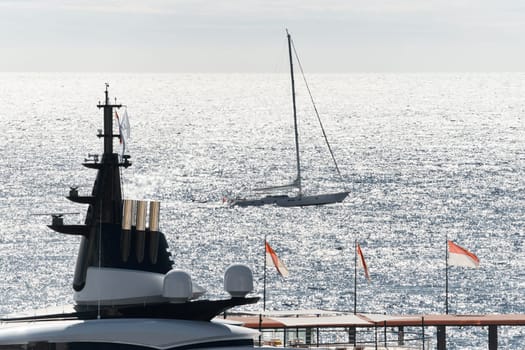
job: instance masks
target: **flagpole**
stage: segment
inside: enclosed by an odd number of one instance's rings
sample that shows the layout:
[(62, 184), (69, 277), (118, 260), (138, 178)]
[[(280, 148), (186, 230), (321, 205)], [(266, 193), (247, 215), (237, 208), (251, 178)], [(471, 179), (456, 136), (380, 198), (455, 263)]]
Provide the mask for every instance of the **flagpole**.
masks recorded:
[(448, 234), (446, 234), (446, 255), (445, 253), (446, 261), (446, 272), (445, 287), (446, 291), (445, 296), (445, 310), (447, 315), (448, 313), (448, 271)]
[(263, 311), (267, 310), (266, 309), (266, 259), (266, 249), (267, 239), (266, 234), (265, 232), (264, 239), (264, 256), (263, 254), (264, 260), (264, 264), (263, 283)]
[(354, 315), (356, 314), (357, 294), (357, 239), (355, 240), (354, 249), (354, 306), (353, 311)]

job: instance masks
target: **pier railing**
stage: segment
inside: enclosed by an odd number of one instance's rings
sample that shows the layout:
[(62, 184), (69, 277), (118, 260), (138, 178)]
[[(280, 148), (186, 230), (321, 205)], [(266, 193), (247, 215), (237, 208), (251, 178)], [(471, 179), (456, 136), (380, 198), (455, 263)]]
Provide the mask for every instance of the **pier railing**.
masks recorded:
[(260, 346), (307, 348), (338, 350), (361, 349), (361, 350), (378, 349), (394, 349), (398, 350), (407, 349), (431, 349), (431, 337), (416, 331), (409, 331), (397, 328), (391, 328), (385, 329), (377, 327), (356, 330), (351, 328), (297, 328), (267, 329), (261, 330), (261, 335), (257, 341)]

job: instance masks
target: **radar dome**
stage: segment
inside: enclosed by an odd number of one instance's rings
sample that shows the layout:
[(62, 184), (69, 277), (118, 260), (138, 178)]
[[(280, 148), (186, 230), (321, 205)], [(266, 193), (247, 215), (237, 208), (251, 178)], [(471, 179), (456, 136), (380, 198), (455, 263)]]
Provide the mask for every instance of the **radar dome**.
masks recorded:
[(243, 264), (233, 264), (227, 268), (225, 273), (224, 280), (224, 287), (227, 292), (233, 297), (244, 297), (253, 290), (253, 277), (251, 269), (247, 266)]
[(165, 275), (163, 285), (163, 291), (162, 293), (163, 297), (168, 298), (172, 301), (180, 303), (184, 302), (188, 300), (192, 297), (192, 283), (191, 276), (187, 272), (180, 270), (171, 270)]

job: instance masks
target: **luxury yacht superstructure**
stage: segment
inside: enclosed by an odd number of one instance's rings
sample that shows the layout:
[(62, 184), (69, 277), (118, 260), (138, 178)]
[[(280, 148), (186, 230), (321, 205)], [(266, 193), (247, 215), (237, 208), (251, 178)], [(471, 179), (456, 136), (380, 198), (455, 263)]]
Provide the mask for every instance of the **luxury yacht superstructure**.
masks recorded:
[(97, 135), (104, 142), (104, 151), (101, 157), (92, 156), (83, 163), (85, 167), (97, 170), (97, 175), (91, 195), (81, 196), (76, 188), (71, 188), (68, 200), (88, 206), (84, 225), (66, 225), (60, 215), (55, 215), (49, 227), (59, 233), (80, 236), (81, 240), (73, 283), (75, 304), (59, 313), (47, 313), (27, 315), (12, 315), (2, 318), (0, 328), (0, 349), (172, 349), (251, 348), (257, 332), (211, 319), (232, 307), (257, 302), (258, 297), (246, 297), (253, 288), (252, 270), (241, 264), (232, 265), (225, 271), (224, 286), (231, 298), (220, 300), (205, 300), (197, 299), (206, 291), (193, 282), (190, 275), (185, 271), (174, 269), (165, 236), (159, 229), (159, 202), (134, 201), (122, 198), (120, 170), (131, 165), (128, 154), (121, 157), (113, 150), (114, 139), (122, 136), (114, 131), (113, 121), (116, 111), (123, 105), (110, 103), (107, 83), (104, 102), (97, 105), (103, 112), (104, 127)]

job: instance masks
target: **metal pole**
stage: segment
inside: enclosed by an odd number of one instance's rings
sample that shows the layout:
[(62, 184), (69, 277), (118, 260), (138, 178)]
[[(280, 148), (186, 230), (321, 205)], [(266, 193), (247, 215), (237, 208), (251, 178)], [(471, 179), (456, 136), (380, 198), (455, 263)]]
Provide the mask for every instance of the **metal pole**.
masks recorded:
[(103, 105), (104, 117), (104, 154), (112, 154), (113, 152), (113, 106), (110, 104), (109, 99), (108, 90), (109, 84), (106, 83), (105, 98), (105, 104)]
[(299, 195), (302, 195), (301, 175), (300, 164), (299, 141), (298, 128), (296, 108), (295, 89), (294, 75), (293, 64), (292, 52), (291, 41), (291, 36), (286, 29), (287, 34), (289, 54), (289, 58), (291, 79), (293, 110), (294, 125), (295, 135), (296, 157), (297, 173), (297, 177), (296, 181), (299, 189)]
[(385, 319), (384, 324), (384, 347), (387, 348), (387, 322)]
[(355, 326), (351, 326), (350, 328), (349, 326), (349, 344), (352, 344), (355, 348), (356, 344), (356, 328)]
[(357, 239), (355, 240), (354, 249), (354, 308), (353, 312), (355, 316), (356, 313), (357, 297)]
[(497, 325), (489, 325), (488, 330), (488, 334), (489, 350), (497, 350), (498, 344), (498, 334)]
[(266, 234), (265, 232), (264, 239), (264, 256), (263, 254), (264, 259), (264, 263), (263, 282), (263, 311), (267, 310), (266, 309), (266, 266), (266, 251), (267, 239)]
[(448, 233), (446, 236), (446, 255), (445, 253), (446, 261), (446, 269), (445, 287), (446, 291), (445, 296), (445, 309), (447, 316), (449, 312), (448, 301)]
[(259, 346), (262, 346), (262, 314), (259, 314)]
[(398, 329), (398, 345), (404, 345), (404, 328), (403, 326), (399, 326)]
[(305, 329), (305, 344), (311, 345), (312, 343), (312, 328), (310, 327)]
[(437, 327), (437, 350), (446, 350), (446, 326), (442, 325), (438, 326)]
[(425, 350), (425, 334), (424, 321), (424, 317), (421, 318), (422, 324), (421, 322), (422, 330), (422, 350)]
[(375, 338), (375, 350), (379, 349), (378, 348), (378, 340), (377, 327), (377, 323), (374, 324)]

